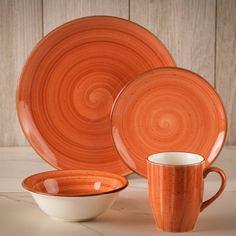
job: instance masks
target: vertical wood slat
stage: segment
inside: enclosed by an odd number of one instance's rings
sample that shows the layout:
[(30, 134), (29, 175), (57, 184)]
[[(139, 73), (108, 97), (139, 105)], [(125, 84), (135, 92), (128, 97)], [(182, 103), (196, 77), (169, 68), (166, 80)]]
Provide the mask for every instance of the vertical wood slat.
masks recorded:
[(46, 34), (56, 27), (68, 21), (81, 17), (91, 15), (109, 15), (116, 16), (128, 19), (129, 13), (129, 0), (44, 0), (43, 6), (44, 10), (44, 35)]
[(16, 113), (15, 96), (18, 77), (26, 58), (31, 49), (42, 36), (42, 2), (39, 0), (0, 0), (0, 57), (1, 61), (0, 66), (0, 82), (1, 80), (0, 92), (0, 146), (18, 146), (25, 145), (26, 141), (21, 131)]
[[(97, 15), (101, 14), (119, 16), (124, 18), (128, 18), (128, 0), (116, 0), (112, 1), (108, 0), (81, 0), (83, 1), (77, 0), (45, 0), (44, 3), (40, 0), (0, 0), (0, 55), (1, 59), (0, 70), (0, 78), (1, 82), (0, 91), (0, 109), (1, 113), (0, 120), (0, 146), (18, 146), (27, 145), (26, 139), (23, 135), (16, 115), (15, 98), (16, 89), (18, 77), (27, 56), (38, 41), (42, 38), (43, 32), (43, 15), (45, 16), (44, 21), (44, 34), (45, 34), (57, 26), (65, 22), (81, 16), (90, 15)], [(43, 10), (43, 4), (44, 6), (44, 13)]]
[(192, 70), (198, 73), (211, 83), (214, 86), (215, 48), (215, 0), (168, 0), (131, 0), (130, 9), (130, 20), (137, 22), (147, 28), (160, 38), (170, 51), (176, 61), (177, 66)]
[(228, 119), (228, 137), (227, 144), (236, 144), (236, 0), (217, 0), (217, 27), (216, 42), (217, 40), (216, 49), (216, 88), (222, 98), (225, 105), (226, 110)]
[[(236, 144), (236, 127), (234, 124), (236, 120), (236, 100), (235, 87), (236, 63), (235, 59), (236, 55), (236, 21), (235, 16), (236, 6), (236, 0), (217, 0), (217, 32), (215, 32), (215, 14), (216, 0), (200, 0), (196, 1), (192, 0), (168, 0), (164, 1), (158, 0), (130, 0), (130, 11), (131, 19), (148, 28), (157, 35), (167, 46), (176, 60), (178, 66), (190, 69), (200, 74), (214, 85), (214, 73), (216, 80), (216, 87), (223, 99), (228, 116), (229, 124), (228, 144)], [(89, 15), (102, 15), (102, 14), (119, 16), (123, 18), (129, 18), (129, 0), (68, 0), (0, 0), (0, 56), (1, 60), (0, 69), (0, 79), (1, 83), (0, 90), (0, 146), (16, 146), (25, 145), (26, 142), (19, 127), (15, 109), (15, 92), (18, 76), (26, 57), (31, 49), (42, 36), (42, 1), (44, 6), (44, 35), (57, 26), (69, 20), (79, 17)], [(215, 44), (215, 33), (217, 38), (216, 47), (216, 68), (214, 72)]]

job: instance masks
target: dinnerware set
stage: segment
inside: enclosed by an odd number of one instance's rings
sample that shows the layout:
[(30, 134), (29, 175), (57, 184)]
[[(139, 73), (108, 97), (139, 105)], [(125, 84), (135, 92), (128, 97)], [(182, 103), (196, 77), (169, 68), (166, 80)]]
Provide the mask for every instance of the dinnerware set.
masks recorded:
[[(17, 90), (17, 110), (20, 123), (26, 138), (40, 157), (58, 170), (35, 174), (25, 179), (22, 184), (25, 189), (30, 192), (41, 209), (51, 217), (71, 221), (82, 221), (94, 219), (111, 206), (121, 191), (127, 187), (128, 183), (126, 176), (134, 172), (148, 179), (149, 199), (155, 221), (158, 227), (164, 231), (177, 232), (189, 231), (193, 229), (200, 212), (216, 199), (224, 190), (226, 179), (224, 172), (218, 168), (210, 166), (218, 156), (224, 144), (227, 131), (227, 119), (220, 97), (211, 85), (199, 75), (186, 69), (178, 68), (169, 52), (156, 36), (144, 28), (130, 21), (115, 17), (105, 16), (91, 16), (77, 19), (62, 25), (48, 34), (36, 45), (25, 64), (20, 77)], [(218, 192), (207, 201), (203, 201), (203, 180), (209, 172), (216, 172), (220, 175), (222, 182)]]

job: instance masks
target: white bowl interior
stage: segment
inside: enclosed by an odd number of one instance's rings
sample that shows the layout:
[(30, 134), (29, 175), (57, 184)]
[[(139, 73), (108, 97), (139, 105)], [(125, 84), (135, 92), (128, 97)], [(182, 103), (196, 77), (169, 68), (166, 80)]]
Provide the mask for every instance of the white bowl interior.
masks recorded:
[(184, 152), (161, 152), (163, 153), (158, 153), (151, 155), (148, 157), (148, 161), (149, 161), (155, 164), (168, 165), (188, 165), (197, 164), (203, 161), (204, 159), (202, 156), (197, 154)]

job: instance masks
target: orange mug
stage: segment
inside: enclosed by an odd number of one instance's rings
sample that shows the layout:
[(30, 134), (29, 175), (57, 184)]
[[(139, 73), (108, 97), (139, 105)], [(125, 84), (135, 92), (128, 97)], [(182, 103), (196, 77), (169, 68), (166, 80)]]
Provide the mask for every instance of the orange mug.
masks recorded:
[[(216, 167), (209, 167), (204, 170), (205, 162), (203, 157), (197, 154), (182, 152), (165, 152), (154, 154), (148, 157), (147, 165), (149, 193), (149, 199), (156, 224), (162, 231), (177, 232), (185, 232), (193, 229), (197, 220), (199, 213), (214, 201), (224, 190), (226, 183), (226, 177), (223, 171)], [(203, 193), (204, 183), (203, 179), (207, 176), (209, 172), (215, 172), (219, 174), (221, 178), (221, 185), (217, 193), (208, 200), (203, 202)]]

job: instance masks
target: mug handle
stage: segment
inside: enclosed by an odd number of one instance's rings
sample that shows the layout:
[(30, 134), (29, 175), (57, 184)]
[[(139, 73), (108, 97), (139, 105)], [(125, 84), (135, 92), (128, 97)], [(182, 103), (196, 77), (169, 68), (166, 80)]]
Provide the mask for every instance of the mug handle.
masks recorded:
[(215, 172), (219, 174), (221, 178), (221, 185), (219, 189), (215, 195), (209, 199), (203, 202), (200, 208), (200, 212), (204, 210), (207, 207), (214, 201), (218, 198), (225, 188), (226, 184), (226, 176), (224, 172), (219, 168), (215, 167), (210, 167), (206, 169), (203, 174), (203, 176), (205, 179), (210, 172)]

